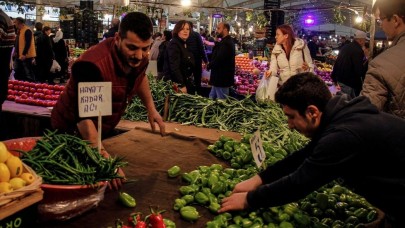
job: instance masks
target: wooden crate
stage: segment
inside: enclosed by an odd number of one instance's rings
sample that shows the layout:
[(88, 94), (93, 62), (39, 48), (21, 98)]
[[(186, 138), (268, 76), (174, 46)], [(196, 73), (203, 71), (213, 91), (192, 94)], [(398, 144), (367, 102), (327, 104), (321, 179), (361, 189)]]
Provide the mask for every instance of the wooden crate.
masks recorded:
[(26, 196), (20, 199), (16, 199), (7, 204), (0, 207), (0, 221), (2, 221), (6, 218), (30, 206), (42, 200), (43, 198), (43, 191), (39, 188), (38, 190), (33, 193)]

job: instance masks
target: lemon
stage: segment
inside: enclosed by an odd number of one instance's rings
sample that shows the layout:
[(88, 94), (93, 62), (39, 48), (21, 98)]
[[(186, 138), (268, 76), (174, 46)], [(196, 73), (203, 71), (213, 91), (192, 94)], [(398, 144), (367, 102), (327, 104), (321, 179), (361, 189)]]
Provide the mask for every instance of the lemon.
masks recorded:
[(27, 186), (28, 185), (34, 182), (35, 180), (34, 176), (30, 173), (22, 173), (20, 177), (22, 179), (26, 182)]
[(22, 161), (18, 158), (20, 157), (12, 156), (6, 161), (6, 164), (8, 168), (10, 171), (10, 176), (11, 178), (20, 176), (23, 172), (23, 168)]
[(16, 177), (12, 178), (9, 182), (10, 183), (12, 188), (15, 190), (19, 189), (25, 186), (26, 186), (26, 180), (25, 182), (22, 178)]
[(6, 164), (2, 163), (0, 163), (0, 182), (8, 182), (10, 178), (10, 172)]
[(8, 150), (3, 142), (0, 142), (0, 163), (2, 163), (6, 162), (6, 161), (9, 157), (10, 154)]
[(10, 183), (6, 182), (0, 182), (0, 193), (7, 193), (13, 191), (13, 189)]

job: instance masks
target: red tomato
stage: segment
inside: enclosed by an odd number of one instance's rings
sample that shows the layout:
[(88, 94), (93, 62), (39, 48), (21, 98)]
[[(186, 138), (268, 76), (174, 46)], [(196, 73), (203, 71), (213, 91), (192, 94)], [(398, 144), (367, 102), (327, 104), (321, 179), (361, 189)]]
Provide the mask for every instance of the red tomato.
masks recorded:
[(21, 97), (23, 99), (27, 99), (28, 97), (26, 94), (22, 94)]
[(23, 91), (18, 91), (17, 93), (20, 97), (23, 93)]
[(52, 90), (54, 89), (54, 85), (47, 85), (47, 89)]
[(47, 89), (48, 84), (44, 83), (42, 83), (41, 86), (41, 88), (45, 89), (46, 87)]
[(13, 89), (15, 90), (19, 90), (19, 86), (15, 84), (14, 86), (13, 84)]
[(56, 95), (58, 95), (62, 92), (60, 91), (55, 91), (54, 94)]
[(29, 86), (35, 88), (35, 84), (37, 83), (31, 82), (30, 81)]
[(30, 92), (35, 93), (36, 91), (36, 89), (32, 87), (30, 88)]
[(45, 99), (45, 94), (40, 94), (40, 99)]
[(11, 84), (15, 84), (15, 80), (8, 80), (8, 83)]
[(43, 89), (40, 88), (38, 89), (37, 90), (38, 93), (43, 93)]
[(26, 86), (24, 87), (24, 91), (29, 92), (30, 91), (30, 87)]
[(8, 86), (9, 89), (13, 89), (14, 85), (9, 83)]
[(24, 91), (24, 86), (22, 85), (21, 84), (18, 88), (18, 90), (23, 91)]
[(46, 100), (50, 100), (52, 98), (51, 95), (45, 95), (45, 98)]
[(8, 95), (7, 98), (7, 100), (14, 101), (15, 100), (15, 96), (13, 95)]
[(36, 82), (35, 87), (36, 89), (40, 89), (41, 88), (41, 84), (37, 83)]
[(52, 90), (47, 89), (49, 90), (44, 91), (45, 94), (50, 95), (52, 94)]

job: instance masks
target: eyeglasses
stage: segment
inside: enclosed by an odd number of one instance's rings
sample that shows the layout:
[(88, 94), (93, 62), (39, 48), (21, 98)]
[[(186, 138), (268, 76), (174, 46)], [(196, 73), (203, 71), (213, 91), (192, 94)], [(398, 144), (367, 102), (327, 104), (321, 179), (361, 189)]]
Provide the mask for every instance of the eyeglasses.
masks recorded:
[(380, 27), (384, 19), (387, 19), (387, 17), (381, 17), (378, 19), (376, 19), (376, 25), (377, 23)]

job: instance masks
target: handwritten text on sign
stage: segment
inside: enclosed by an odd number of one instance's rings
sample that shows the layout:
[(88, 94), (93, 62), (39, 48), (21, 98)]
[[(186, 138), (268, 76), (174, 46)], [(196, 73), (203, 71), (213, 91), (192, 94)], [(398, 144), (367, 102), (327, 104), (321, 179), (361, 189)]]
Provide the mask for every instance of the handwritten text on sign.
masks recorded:
[(252, 151), (253, 157), (257, 166), (257, 167), (261, 167), (262, 164), (266, 157), (262, 144), (262, 142), (260, 136), (260, 130), (256, 131), (250, 140), (251, 149)]
[(100, 112), (102, 116), (107, 116), (112, 114), (111, 93), (111, 82), (80, 82), (78, 85), (78, 93), (79, 115), (81, 117), (87, 117), (98, 116)]

